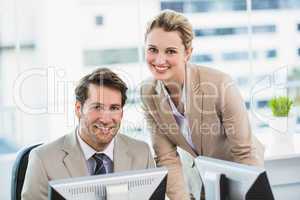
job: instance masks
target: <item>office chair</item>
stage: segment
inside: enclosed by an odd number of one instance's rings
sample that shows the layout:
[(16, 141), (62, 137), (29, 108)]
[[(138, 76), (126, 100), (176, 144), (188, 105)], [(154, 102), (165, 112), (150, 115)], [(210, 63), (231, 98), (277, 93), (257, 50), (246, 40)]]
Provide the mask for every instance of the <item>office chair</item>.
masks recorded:
[(21, 194), (24, 181), (28, 163), (28, 159), (30, 151), (41, 144), (37, 144), (21, 149), (17, 154), (17, 156), (13, 166), (12, 172), (11, 187), (11, 200), (21, 200)]

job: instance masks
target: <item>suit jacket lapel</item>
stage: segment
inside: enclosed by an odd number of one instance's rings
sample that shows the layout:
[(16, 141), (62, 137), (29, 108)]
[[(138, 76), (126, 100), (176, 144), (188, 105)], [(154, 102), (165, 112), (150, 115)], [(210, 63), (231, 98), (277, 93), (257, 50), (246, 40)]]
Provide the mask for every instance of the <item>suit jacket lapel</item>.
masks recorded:
[[(115, 139), (114, 152), (114, 172), (116, 172), (127, 171), (132, 170), (132, 162), (133, 156), (130, 150), (130, 148), (122, 138), (122, 135), (118, 134)], [(134, 152), (137, 153), (138, 155), (138, 152)]]
[(66, 151), (66, 156), (63, 160), (63, 164), (64, 164), (71, 177), (85, 176), (89, 175), (88, 168), (87, 170), (86, 162), (76, 137), (76, 131), (66, 136), (65, 139), (62, 149), (65, 153)]

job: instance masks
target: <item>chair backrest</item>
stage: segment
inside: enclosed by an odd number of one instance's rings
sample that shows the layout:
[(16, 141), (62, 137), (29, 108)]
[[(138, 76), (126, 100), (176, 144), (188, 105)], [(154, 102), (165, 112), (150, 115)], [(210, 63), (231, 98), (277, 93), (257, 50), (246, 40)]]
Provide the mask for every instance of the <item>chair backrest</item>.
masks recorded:
[(24, 181), (28, 163), (28, 159), (30, 151), (41, 144), (37, 144), (21, 149), (17, 154), (17, 156), (13, 166), (12, 172), (11, 187), (11, 200), (21, 200), (21, 194)]

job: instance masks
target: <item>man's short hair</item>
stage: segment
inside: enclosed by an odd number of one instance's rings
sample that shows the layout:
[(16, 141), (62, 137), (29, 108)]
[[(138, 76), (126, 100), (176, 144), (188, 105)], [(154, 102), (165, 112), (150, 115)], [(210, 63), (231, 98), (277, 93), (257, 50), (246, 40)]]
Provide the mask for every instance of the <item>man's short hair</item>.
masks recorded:
[(91, 73), (81, 78), (76, 88), (75, 87), (75, 92), (76, 100), (80, 102), (83, 105), (88, 97), (89, 85), (92, 84), (99, 86), (104, 86), (115, 89), (121, 92), (122, 100), (122, 107), (125, 105), (127, 98), (126, 92), (128, 88), (127, 88), (126, 84), (118, 75), (107, 68), (100, 68), (98, 69), (97, 69)]

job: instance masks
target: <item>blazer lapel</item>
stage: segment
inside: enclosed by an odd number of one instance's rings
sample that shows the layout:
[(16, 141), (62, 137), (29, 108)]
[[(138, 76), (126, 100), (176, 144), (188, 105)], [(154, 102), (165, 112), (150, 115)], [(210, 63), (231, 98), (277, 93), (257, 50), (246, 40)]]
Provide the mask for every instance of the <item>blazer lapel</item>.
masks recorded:
[(66, 136), (65, 139), (62, 150), (66, 152), (66, 156), (63, 161), (63, 163), (65, 166), (71, 177), (74, 177), (85, 176), (89, 175), (85, 160), (76, 137), (76, 131)]
[(157, 80), (156, 85), (157, 83), (156, 87), (157, 95), (153, 95), (153, 101), (155, 102), (156, 108), (157, 111), (160, 117), (161, 118), (156, 121), (160, 127), (161, 125), (161, 130), (165, 130), (164, 132), (171, 140), (176, 142), (176, 145), (189, 152), (191, 155), (196, 156), (195, 152), (193, 150), (187, 142), (185, 138), (181, 132), (179, 127), (175, 119), (171, 108), (169, 104), (168, 99), (165, 95), (162, 89), (163, 85), (159, 82)]
[[(116, 172), (127, 171), (132, 170), (132, 160), (133, 158), (129, 148), (130, 148), (122, 138), (123, 137), (119, 134), (115, 137), (114, 154), (114, 159), (113, 164), (114, 162), (114, 172)], [(136, 152), (137, 154), (139, 153), (137, 152)]]
[(157, 120), (159, 126), (162, 126), (159, 128), (163, 129), (167, 129), (165, 131), (166, 134), (176, 135), (176, 136), (180, 135), (180, 131), (176, 121), (174, 117), (170, 106), (168, 100), (167, 96), (165, 96), (165, 95), (162, 88), (163, 87), (162, 83), (158, 82), (157, 83), (156, 87), (157, 95), (153, 95), (153, 101), (155, 102), (156, 110), (157, 111), (159, 115), (161, 120)]
[(203, 118), (203, 109), (204, 97), (203, 99), (204, 94), (201, 88), (200, 76), (195, 67), (188, 65), (187, 70), (186, 85), (187, 91), (186, 108), (186, 113), (185, 113), (188, 119), (189, 125), (191, 132), (191, 136), (198, 154), (202, 154), (203, 150), (202, 149), (202, 137), (201, 130)]

